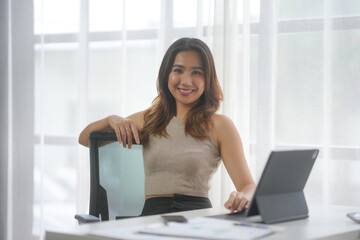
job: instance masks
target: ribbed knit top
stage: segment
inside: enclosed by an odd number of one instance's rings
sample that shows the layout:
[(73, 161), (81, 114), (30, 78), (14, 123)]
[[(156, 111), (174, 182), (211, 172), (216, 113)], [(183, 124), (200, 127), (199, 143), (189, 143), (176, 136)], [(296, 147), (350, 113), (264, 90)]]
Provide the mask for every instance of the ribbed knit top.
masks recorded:
[(215, 144), (212, 138), (201, 141), (195, 139), (189, 135), (185, 136), (184, 130), (185, 126), (183, 120), (178, 118), (174, 117), (167, 126), (167, 132), (169, 136), (165, 137), (150, 136), (148, 146), (143, 149), (143, 154), (145, 174), (145, 195), (180, 194), (204, 197), (208, 197), (209, 185), (209, 181), (219, 165), (221, 158), (220, 153)]

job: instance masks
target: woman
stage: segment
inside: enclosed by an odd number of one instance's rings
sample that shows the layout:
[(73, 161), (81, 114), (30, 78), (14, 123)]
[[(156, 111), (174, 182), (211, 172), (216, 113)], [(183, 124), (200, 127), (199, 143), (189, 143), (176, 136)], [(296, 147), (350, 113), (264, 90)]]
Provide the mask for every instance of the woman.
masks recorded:
[(231, 193), (225, 207), (232, 212), (247, 209), (256, 187), (249, 170), (245, 158), (240, 137), (232, 121), (227, 117), (216, 113), (222, 99), (222, 92), (217, 79), (213, 57), (207, 45), (199, 39), (191, 38), (181, 38), (173, 43), (166, 52), (160, 67), (157, 84), (158, 94), (150, 108), (144, 111), (136, 113), (125, 118), (113, 115), (90, 124), (83, 130), (79, 137), (79, 143), (85, 146), (89, 146), (89, 134), (93, 131), (115, 131), (119, 142), (124, 147), (132, 148), (132, 139), (143, 145), (143, 152), (145, 175), (145, 202), (142, 215), (148, 215), (212, 207), (208, 198), (209, 181), (222, 160), (237, 190)]

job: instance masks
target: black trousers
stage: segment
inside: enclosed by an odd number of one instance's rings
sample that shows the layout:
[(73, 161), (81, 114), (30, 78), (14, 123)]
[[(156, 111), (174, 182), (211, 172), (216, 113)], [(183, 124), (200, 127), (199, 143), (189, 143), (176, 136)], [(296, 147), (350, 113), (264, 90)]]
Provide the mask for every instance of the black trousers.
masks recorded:
[(145, 216), (158, 214), (162, 214), (176, 212), (192, 210), (207, 208), (211, 208), (212, 207), (211, 203), (209, 199), (205, 197), (198, 197), (185, 195), (175, 194), (173, 197), (160, 197), (150, 198), (145, 201), (144, 206), (142, 212), (140, 216)]

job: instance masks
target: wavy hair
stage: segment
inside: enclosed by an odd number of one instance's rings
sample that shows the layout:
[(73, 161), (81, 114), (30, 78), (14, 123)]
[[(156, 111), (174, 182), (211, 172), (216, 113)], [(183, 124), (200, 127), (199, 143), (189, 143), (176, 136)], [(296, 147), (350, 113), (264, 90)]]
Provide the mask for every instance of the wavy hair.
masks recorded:
[(176, 104), (175, 99), (172, 95), (168, 87), (168, 79), (176, 56), (179, 52), (188, 51), (195, 51), (200, 55), (205, 71), (205, 89), (198, 102), (187, 114), (185, 118), (185, 134), (194, 137), (195, 139), (202, 140), (209, 138), (211, 122), (212, 117), (218, 109), (223, 98), (222, 91), (217, 78), (213, 56), (207, 45), (201, 40), (194, 38), (181, 38), (176, 41), (169, 47), (164, 56), (159, 70), (157, 82), (157, 88), (158, 96), (154, 99), (151, 107), (145, 112), (144, 119), (145, 124), (141, 133), (141, 140), (144, 147), (148, 145), (150, 135), (164, 137), (168, 136), (166, 128), (171, 119), (176, 115)]

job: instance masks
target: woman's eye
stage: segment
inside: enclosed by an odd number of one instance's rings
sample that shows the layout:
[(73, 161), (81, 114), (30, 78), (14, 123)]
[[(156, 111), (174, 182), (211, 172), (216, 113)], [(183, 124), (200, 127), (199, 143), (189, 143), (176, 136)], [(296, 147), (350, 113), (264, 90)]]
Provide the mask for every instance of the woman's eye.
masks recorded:
[(178, 73), (182, 73), (182, 70), (180, 69), (174, 69), (174, 72)]
[(203, 74), (199, 71), (195, 71), (194, 70), (193, 75), (200, 75)]

